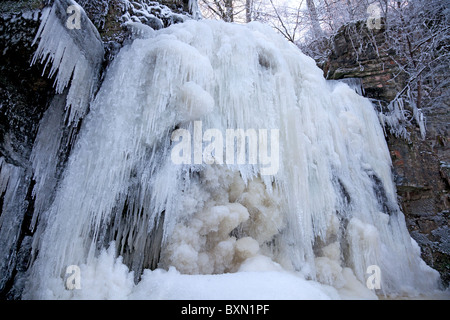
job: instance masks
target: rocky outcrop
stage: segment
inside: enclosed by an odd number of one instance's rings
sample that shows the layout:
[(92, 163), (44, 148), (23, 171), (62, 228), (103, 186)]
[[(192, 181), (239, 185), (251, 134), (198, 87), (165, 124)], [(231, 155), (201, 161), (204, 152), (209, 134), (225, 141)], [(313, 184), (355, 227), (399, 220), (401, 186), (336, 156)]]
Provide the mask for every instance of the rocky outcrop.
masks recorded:
[(1, 101), (0, 114), (0, 153), (8, 162), (17, 166), (26, 167), (40, 118), (45, 110), (47, 101), (52, 92), (52, 81), (42, 77), (42, 67), (30, 65), (35, 48), (31, 46), (39, 25), (40, 12), (41, 6), (36, 4), (28, 6), (14, 6), (8, 3), (0, 6), (0, 45), (2, 57), (0, 67), (0, 97)]
[(376, 29), (369, 31), (363, 21), (345, 26), (335, 36), (330, 39), (331, 51), (322, 67), (324, 71), (324, 76), (328, 79), (337, 80), (347, 78), (357, 78), (362, 79), (366, 95), (371, 98), (384, 101), (390, 101), (394, 99), (398, 92), (402, 90), (405, 83), (405, 79), (400, 73), (399, 77), (394, 77), (400, 72), (397, 64), (392, 58), (395, 53), (389, 46), (385, 40), (384, 29)]
[[(448, 286), (450, 279), (450, 236), (449, 232), (450, 188), (449, 178), (450, 166), (449, 132), (450, 110), (447, 105), (439, 108), (424, 105), (421, 111), (425, 114), (427, 133), (423, 140), (419, 128), (414, 125), (407, 127), (410, 142), (388, 133), (386, 137), (393, 162), (393, 170), (399, 198), (411, 235), (421, 247), (423, 260), (440, 272), (444, 285)], [(383, 28), (376, 30), (368, 30), (364, 22), (357, 22), (343, 27), (336, 35), (321, 44), (330, 51), (328, 56), (317, 63), (322, 67), (326, 78), (336, 80), (350, 78), (358, 78), (362, 80), (362, 85), (366, 96), (385, 106), (389, 104), (406, 85), (406, 78), (400, 71), (397, 63), (398, 59), (385, 37)]]

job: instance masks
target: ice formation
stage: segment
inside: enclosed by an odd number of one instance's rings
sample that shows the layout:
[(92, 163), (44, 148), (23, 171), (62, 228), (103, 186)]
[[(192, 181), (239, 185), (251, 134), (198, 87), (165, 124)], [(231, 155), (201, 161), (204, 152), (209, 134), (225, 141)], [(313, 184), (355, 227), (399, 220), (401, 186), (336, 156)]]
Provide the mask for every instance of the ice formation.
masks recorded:
[(34, 210), (30, 227), (33, 231), (39, 219), (39, 215), (47, 209), (52, 202), (59, 177), (63, 168), (64, 157), (62, 155), (65, 145), (66, 149), (74, 135), (74, 131), (77, 127), (69, 126), (65, 123), (66, 113), (66, 104), (67, 90), (65, 94), (55, 95), (46, 111), (41, 119), (39, 128), (31, 154), (30, 159), (32, 165), (33, 177), (35, 183), (33, 187), (32, 194), (34, 197)]
[(27, 176), (24, 168), (10, 164), (6, 161), (4, 157), (0, 157), (0, 195), (2, 195), (0, 222), (0, 257), (2, 258), (0, 261), (0, 288), (3, 288), (8, 278), (12, 273), (14, 269), (14, 265), (18, 258), (17, 253), (14, 249), (20, 244), (20, 235), (22, 223), (26, 209), (26, 204), (27, 186), (26, 182)]
[[(39, 61), (50, 65), (49, 77), (55, 76), (55, 90), (60, 95), (70, 83), (70, 88), (66, 99), (67, 117), (69, 123), (76, 122), (85, 115), (87, 109), (97, 87), (99, 74), (104, 55), (103, 46), (99, 33), (87, 16), (82, 7), (72, 0), (56, 0), (51, 8), (45, 8), (43, 12), (42, 21), (34, 41), (39, 43), (35, 54), (32, 63)], [(74, 27), (67, 27), (75, 20)], [(71, 11), (67, 8), (72, 8), (73, 15), (67, 14)]]
[(377, 101), (380, 110), (379, 115), (380, 122), (385, 130), (389, 130), (390, 133), (395, 136), (406, 140), (410, 143), (410, 134), (407, 128), (412, 126), (413, 119), (415, 124), (420, 130), (421, 138), (425, 140), (426, 134), (426, 119), (421, 109), (417, 108), (413, 98), (408, 94), (407, 100), (411, 106), (412, 112), (405, 109), (405, 103), (403, 98), (399, 95), (384, 108), (382, 107), (380, 102)]
[[(214, 21), (189, 21), (156, 31), (143, 25), (141, 37), (121, 50), (112, 63), (85, 119), (52, 204), (40, 215), (33, 247), (34, 260), (23, 295), (27, 299), (69, 298), (196, 299), (206, 298), (303, 299), (376, 298), (375, 292), (366, 287), (368, 266), (378, 266), (381, 271), (381, 287), (376, 294), (415, 294), (436, 290), (439, 275), (421, 260), (419, 249), (407, 232), (403, 215), (398, 207), (391, 172), (391, 163), (383, 132), (372, 104), (344, 83), (327, 83), (313, 61), (268, 27), (254, 22), (244, 26)], [(279, 130), (279, 145), (260, 140), (258, 147), (274, 153), (279, 146), (279, 169), (274, 175), (261, 174), (265, 163), (222, 163), (211, 160), (220, 152), (211, 148), (213, 136), (192, 134), (192, 156), (204, 161), (175, 164), (170, 153), (180, 141), (171, 139), (174, 131), (182, 129), (193, 134), (195, 121), (201, 121), (204, 131), (225, 133), (227, 129)], [(66, 290), (67, 266), (81, 266), (81, 290)], [(48, 31), (43, 30), (41, 52), (56, 52)], [(83, 95), (91, 89), (72, 84), (73, 96)], [(68, 77), (61, 74), (58, 78), (65, 87)], [(60, 71), (65, 72), (69, 66), (58, 64)], [(42, 163), (35, 170), (47, 170)], [(41, 136), (48, 137), (43, 129)]]

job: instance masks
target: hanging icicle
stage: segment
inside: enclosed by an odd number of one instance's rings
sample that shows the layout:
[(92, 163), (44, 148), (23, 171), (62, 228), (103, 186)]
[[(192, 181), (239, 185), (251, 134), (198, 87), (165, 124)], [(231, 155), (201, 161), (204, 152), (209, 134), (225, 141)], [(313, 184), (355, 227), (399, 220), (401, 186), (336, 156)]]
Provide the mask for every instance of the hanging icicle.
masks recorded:
[(100, 70), (104, 55), (103, 45), (100, 36), (82, 8), (74, 0), (55, 0), (53, 6), (44, 10), (41, 23), (33, 44), (40, 41), (31, 64), (38, 62), (45, 63), (44, 71), (50, 63), (49, 77), (55, 76), (55, 89), (57, 94), (61, 94), (66, 87), (70, 85), (66, 105), (66, 119), (68, 124), (77, 123), (85, 114), (97, 88)]

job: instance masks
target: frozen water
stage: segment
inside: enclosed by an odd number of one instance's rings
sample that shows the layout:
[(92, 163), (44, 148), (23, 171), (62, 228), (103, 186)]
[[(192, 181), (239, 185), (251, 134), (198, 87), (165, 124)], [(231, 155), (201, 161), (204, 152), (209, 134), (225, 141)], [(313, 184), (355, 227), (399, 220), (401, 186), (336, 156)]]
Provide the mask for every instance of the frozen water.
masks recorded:
[[(51, 64), (49, 77), (55, 76), (55, 90), (60, 95), (71, 82), (67, 97), (67, 118), (69, 123), (76, 122), (84, 116), (98, 84), (98, 78), (104, 54), (102, 41), (98, 32), (91, 22), (82, 8), (74, 0), (55, 0), (53, 6), (43, 10), (42, 21), (34, 41), (39, 43), (32, 62), (33, 64), (39, 61), (46, 65)], [(67, 23), (72, 16), (67, 12), (70, 6), (76, 7), (74, 18), (79, 19), (79, 27), (72, 29), (67, 28)]]
[[(39, 237), (32, 246), (37, 257), (31, 269), (23, 298), (205, 298), (305, 298), (330, 299), (354, 297), (377, 298), (366, 286), (368, 267), (375, 265), (381, 269), (381, 287), (377, 294), (416, 294), (436, 290), (439, 274), (424, 264), (417, 246), (407, 232), (403, 215), (398, 207), (392, 178), (390, 157), (377, 115), (371, 103), (345, 84), (328, 85), (314, 61), (269, 28), (257, 23), (243, 26), (214, 21), (188, 21), (181, 25), (145, 33), (121, 50), (113, 62), (84, 122), (52, 204), (41, 216), (45, 224), (38, 224)], [(279, 145), (270, 144), (270, 151), (280, 150), (278, 171), (272, 175), (263, 174), (263, 163), (195, 162), (175, 165), (170, 153), (181, 141), (171, 139), (173, 131), (189, 132), (192, 139), (192, 158), (201, 160), (204, 143), (212, 158), (229, 150), (214, 152), (208, 130), (225, 134), (228, 129), (257, 130), (278, 130)], [(82, 289), (65, 290), (65, 270), (70, 265), (80, 265)], [(205, 134), (194, 129), (200, 121)], [(236, 290), (244, 284), (248, 285), (244, 291)], [(264, 138), (258, 148), (266, 146)]]
[(17, 258), (15, 249), (20, 243), (20, 236), (22, 224), (26, 209), (27, 181), (28, 177), (24, 168), (7, 163), (4, 157), (0, 157), (0, 194), (1, 198), (0, 207), (0, 286), (2, 290), (13, 271)]

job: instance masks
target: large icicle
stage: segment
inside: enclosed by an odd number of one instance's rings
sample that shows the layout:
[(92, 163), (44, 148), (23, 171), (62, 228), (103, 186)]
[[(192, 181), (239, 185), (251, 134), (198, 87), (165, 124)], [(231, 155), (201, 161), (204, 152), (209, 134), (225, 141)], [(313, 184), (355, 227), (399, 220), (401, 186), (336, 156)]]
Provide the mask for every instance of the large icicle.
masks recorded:
[[(222, 282), (225, 276), (234, 284), (242, 282), (242, 272), (250, 272), (250, 279), (266, 279), (260, 272), (270, 272), (271, 279), (306, 279), (328, 297), (345, 296), (354, 291), (361, 297), (377, 298), (366, 286), (366, 273), (369, 266), (379, 266), (382, 276), (380, 293), (395, 294), (429, 292), (436, 288), (439, 274), (423, 263), (417, 246), (408, 234), (403, 215), (398, 206), (391, 171), (391, 160), (381, 127), (372, 104), (343, 83), (328, 84), (313, 61), (269, 28), (257, 23), (242, 26), (212, 21), (188, 21), (183, 24), (148, 33), (123, 48), (114, 60), (84, 122), (53, 203), (43, 214), (47, 225), (38, 225), (41, 237), (34, 247), (37, 257), (30, 271), (24, 298), (128, 298), (144, 298), (166, 296), (172, 280), (184, 290), (184, 297), (189, 300), (189, 274), (201, 283)], [(241, 129), (249, 135), (246, 145), (250, 147), (252, 129), (261, 131), (254, 135), (261, 153), (270, 144), (270, 150), (256, 162), (242, 164), (233, 162), (237, 146), (228, 147), (223, 140), (229, 132)], [(80, 265), (83, 284), (81, 290), (64, 290), (65, 272), (69, 265)], [(197, 274), (212, 274), (223, 276), (202, 278)], [(268, 163), (277, 169), (267, 175)]]
[(67, 89), (64, 94), (55, 95), (48, 108), (41, 119), (39, 127), (30, 158), (33, 171), (33, 178), (35, 181), (32, 194), (34, 198), (34, 212), (30, 227), (33, 230), (38, 220), (40, 214), (47, 209), (51, 205), (61, 171), (63, 170), (65, 157), (64, 152), (70, 148), (71, 141), (74, 135), (74, 127), (66, 127), (65, 122), (65, 109)]
[[(53, 6), (44, 10), (41, 24), (36, 35), (35, 42), (40, 41), (32, 61), (34, 65), (38, 60), (46, 65), (51, 64), (49, 75), (51, 77), (56, 74), (55, 83), (56, 93), (61, 94), (70, 82), (70, 89), (68, 93), (66, 106), (68, 123), (76, 122), (85, 115), (89, 104), (98, 85), (99, 74), (104, 55), (103, 45), (99, 33), (91, 22), (82, 8), (73, 0), (55, 0)], [(74, 21), (79, 24), (70, 25)]]

